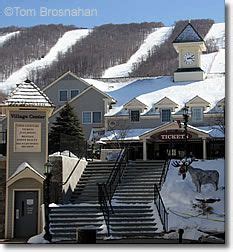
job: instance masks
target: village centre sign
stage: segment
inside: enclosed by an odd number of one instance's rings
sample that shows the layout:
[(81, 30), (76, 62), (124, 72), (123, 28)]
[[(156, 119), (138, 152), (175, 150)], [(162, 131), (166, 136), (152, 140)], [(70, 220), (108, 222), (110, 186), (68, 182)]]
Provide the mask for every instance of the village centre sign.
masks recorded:
[(41, 123), (20, 122), (19, 122), (15, 122), (14, 125), (14, 137), (15, 135), (14, 142), (14, 152), (41, 152)]

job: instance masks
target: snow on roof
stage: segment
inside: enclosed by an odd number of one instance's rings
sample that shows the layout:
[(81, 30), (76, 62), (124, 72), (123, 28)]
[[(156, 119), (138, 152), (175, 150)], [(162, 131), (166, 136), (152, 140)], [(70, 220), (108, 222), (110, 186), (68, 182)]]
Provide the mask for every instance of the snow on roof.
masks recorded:
[(34, 169), (31, 165), (26, 162), (23, 162), (23, 163), (19, 165), (16, 169), (16, 170), (10, 177), (10, 179), (14, 177), (18, 174), (24, 170), (28, 168), (29, 169), (31, 170), (38, 175), (43, 178), (44, 178), (39, 172)]
[(210, 40), (208, 39), (213, 39), (216, 44), (217, 45), (219, 49), (221, 49), (225, 48), (225, 23), (216, 23), (215, 25), (214, 23), (205, 37), (205, 41)]
[(26, 81), (18, 85), (16, 88), (4, 102), (3, 105), (6, 106), (30, 106), (49, 107), (53, 107), (53, 105), (47, 96), (33, 83), (29, 80), (26, 80)]
[(225, 136), (225, 135), (222, 128), (218, 125), (214, 125), (216, 126), (207, 126), (197, 127), (204, 132), (208, 133), (211, 137), (216, 138), (224, 138)]
[[(106, 131), (104, 136), (100, 139), (101, 142), (114, 141), (114, 140), (119, 141), (117, 140), (132, 141), (139, 141), (141, 136), (147, 133), (152, 132), (157, 129), (162, 128), (166, 125), (164, 124), (154, 128), (149, 128), (131, 129)], [(211, 126), (195, 127), (191, 125), (188, 125), (188, 128), (196, 130), (207, 134), (211, 137), (216, 138), (224, 138), (224, 134), (220, 126)], [(168, 122), (167, 125), (171, 124), (171, 122)]]
[(203, 40), (201, 36), (200, 36), (196, 30), (192, 25), (193, 24), (188, 23), (186, 26), (176, 38), (173, 42), (173, 43), (188, 42), (202, 42)]
[(173, 78), (169, 76), (134, 79), (131, 83), (127, 83), (127, 85), (121, 85), (121, 88), (117, 89), (107, 93), (117, 100), (117, 104), (105, 115), (110, 116), (115, 115), (123, 109), (123, 105), (132, 99), (136, 98), (148, 106), (148, 110), (143, 112), (145, 113), (150, 110), (154, 104), (166, 96), (167, 97), (179, 105), (178, 110), (182, 108), (186, 102), (190, 100), (197, 95), (201, 97), (210, 103), (210, 109), (214, 107), (216, 103), (224, 97), (225, 97), (225, 76), (217, 74), (218, 75), (212, 75), (202, 81), (177, 82), (173, 82)]
[(104, 141), (121, 140), (126, 140), (124, 141), (130, 140), (134, 140), (138, 141), (140, 136), (143, 134), (152, 130), (151, 128), (146, 128), (148, 129), (132, 129), (108, 131), (106, 131), (105, 136), (100, 139), (100, 141)]

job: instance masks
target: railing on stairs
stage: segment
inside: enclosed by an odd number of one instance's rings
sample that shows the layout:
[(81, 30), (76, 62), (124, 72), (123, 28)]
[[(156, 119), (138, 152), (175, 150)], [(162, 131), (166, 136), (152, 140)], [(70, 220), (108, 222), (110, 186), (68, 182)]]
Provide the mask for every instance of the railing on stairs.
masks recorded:
[(168, 170), (170, 163), (170, 159), (168, 160), (166, 160), (163, 166), (163, 168), (159, 184), (159, 188), (158, 188), (157, 184), (154, 184), (154, 202), (156, 206), (162, 223), (164, 231), (168, 231), (168, 212), (167, 212), (161, 196), (159, 189), (160, 188), (161, 190), (162, 185), (166, 178)]
[(161, 188), (164, 181), (165, 181), (168, 170), (170, 163), (171, 160), (169, 159), (170, 160), (166, 160), (164, 163), (162, 173), (161, 175), (159, 184), (160, 188)]
[(107, 226), (108, 236), (110, 235), (110, 231), (109, 222), (111, 212), (113, 215), (114, 211), (111, 202), (113, 196), (118, 184), (119, 184), (123, 173), (125, 168), (127, 164), (127, 160), (128, 148), (123, 148), (120, 152), (116, 160), (113, 168), (106, 182), (104, 183), (98, 184), (98, 198), (100, 206), (104, 216), (105, 221)]
[(156, 206), (162, 223), (164, 231), (167, 232), (168, 230), (168, 212), (167, 212), (161, 196), (160, 193), (160, 192), (156, 184), (154, 184), (154, 202)]

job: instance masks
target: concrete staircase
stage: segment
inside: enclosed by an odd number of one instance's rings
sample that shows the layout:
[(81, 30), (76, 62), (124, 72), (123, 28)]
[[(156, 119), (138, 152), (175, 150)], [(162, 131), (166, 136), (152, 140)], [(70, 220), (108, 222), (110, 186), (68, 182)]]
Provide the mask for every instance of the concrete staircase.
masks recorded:
[(90, 162), (86, 167), (74, 191), (72, 194), (70, 201), (74, 204), (86, 202), (92, 203), (91, 202), (97, 203), (98, 201), (98, 192), (97, 183), (101, 183), (106, 182), (110, 173), (114, 166), (115, 162)]
[(101, 183), (106, 181), (110, 173), (114, 166), (115, 162), (89, 162), (82, 174), (76, 187), (72, 194), (70, 201), (70, 204), (64, 205), (57, 207), (51, 207), (50, 221), (51, 219), (50, 229), (52, 233), (52, 242), (64, 241), (75, 242), (77, 233), (77, 230), (86, 227), (96, 228), (98, 234), (98, 238), (103, 238), (102, 232), (105, 225), (103, 214), (98, 203), (98, 192), (97, 183)]
[(158, 186), (162, 175), (164, 161), (146, 161), (148, 162), (139, 161), (130, 163), (124, 173), (121, 182), (116, 191), (113, 198), (113, 203), (114, 213), (110, 219), (111, 236), (121, 238), (144, 237), (151, 238), (156, 236), (156, 233), (161, 232), (161, 226), (160, 219), (154, 204), (154, 186), (155, 182)]
[[(120, 238), (127, 238), (152, 237), (156, 236), (156, 232), (161, 232), (160, 220), (153, 202), (154, 196), (154, 184), (159, 183), (162, 173), (164, 161), (138, 161), (129, 163), (125, 170), (120, 184), (119, 184), (112, 201), (113, 203), (114, 213), (110, 217), (110, 228), (112, 236)], [(90, 162), (85, 169), (71, 197), (71, 204), (51, 208), (50, 221), (51, 219), (50, 229), (53, 234), (53, 241), (75, 241), (76, 237), (77, 229), (91, 226), (97, 230), (97, 238), (102, 240), (106, 232), (106, 227), (103, 215), (98, 204), (98, 194), (97, 183), (106, 182), (109, 175), (114, 165), (114, 162)]]

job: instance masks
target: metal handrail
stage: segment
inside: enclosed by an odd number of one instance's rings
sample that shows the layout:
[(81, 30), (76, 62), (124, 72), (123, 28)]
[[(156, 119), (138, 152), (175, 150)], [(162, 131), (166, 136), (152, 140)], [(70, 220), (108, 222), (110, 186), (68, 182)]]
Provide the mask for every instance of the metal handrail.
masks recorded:
[(161, 187), (163, 182), (165, 181), (167, 174), (170, 163), (171, 160), (169, 159), (170, 160), (166, 160), (163, 166), (162, 175), (161, 174), (159, 185), (161, 189)]
[[(158, 188), (156, 184), (154, 184), (154, 202), (157, 208), (160, 218), (161, 221), (163, 226), (164, 231), (167, 232), (168, 230), (168, 212), (167, 212), (163, 201)], [(157, 194), (157, 198), (156, 196)]]
[(86, 155), (86, 149), (84, 149), (84, 150), (80, 156), (79, 160), (77, 161), (72, 170), (67, 178), (65, 182), (62, 183), (62, 185), (65, 185), (69, 180), (72, 175), (78, 166), (83, 157), (87, 156)]
[(97, 184), (98, 186), (98, 198), (101, 209), (103, 213), (104, 219), (107, 227), (108, 237), (110, 234), (110, 207), (112, 210), (112, 206), (109, 206), (108, 203), (109, 201), (106, 199), (108, 198), (105, 184), (103, 183), (101, 184)]
[(110, 234), (110, 213), (114, 214), (114, 211), (111, 202), (113, 196), (117, 186), (120, 181), (122, 175), (127, 162), (123, 162), (126, 156), (128, 150), (126, 149), (121, 150), (119, 154), (112, 170), (108, 178), (106, 183), (98, 184), (98, 198), (101, 209), (103, 213), (104, 217), (107, 227), (108, 233), (108, 237)]

